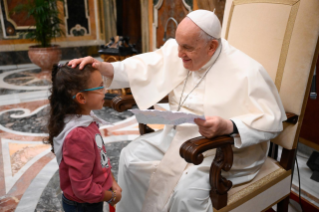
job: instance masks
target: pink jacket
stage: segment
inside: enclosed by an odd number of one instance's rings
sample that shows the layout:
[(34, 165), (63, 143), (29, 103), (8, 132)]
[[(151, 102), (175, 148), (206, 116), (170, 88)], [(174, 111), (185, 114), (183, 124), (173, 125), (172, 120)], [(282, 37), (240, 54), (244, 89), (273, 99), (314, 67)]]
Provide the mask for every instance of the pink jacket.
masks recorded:
[(104, 191), (110, 189), (113, 181), (110, 162), (106, 154), (106, 151), (103, 140), (96, 123), (93, 122), (85, 128), (85, 126), (77, 127), (71, 130), (65, 138), (64, 140), (62, 152), (62, 160), (59, 166), (60, 184), (62, 190), (66, 198), (81, 203), (87, 202), (92, 203), (102, 202), (104, 195)]

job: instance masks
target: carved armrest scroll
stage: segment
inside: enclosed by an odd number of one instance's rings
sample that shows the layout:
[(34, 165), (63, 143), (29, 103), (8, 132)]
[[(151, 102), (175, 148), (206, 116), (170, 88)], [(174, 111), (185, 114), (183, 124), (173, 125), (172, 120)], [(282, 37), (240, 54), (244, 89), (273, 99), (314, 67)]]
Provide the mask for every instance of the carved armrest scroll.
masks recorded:
[(202, 136), (200, 136), (191, 139), (187, 141), (182, 145), (180, 149), (180, 153), (181, 157), (185, 159), (187, 162), (192, 163), (196, 165), (200, 164), (203, 160), (203, 156), (202, 153), (208, 150), (216, 148), (221, 147), (227, 144), (234, 144), (233, 138), (229, 136), (224, 136), (216, 137), (209, 139)]
[(232, 165), (233, 161), (233, 153), (231, 145), (233, 145), (234, 141), (233, 137), (227, 136), (222, 136), (209, 139), (202, 136), (187, 140), (181, 147), (180, 150), (180, 154), (187, 162), (192, 163), (196, 165), (201, 164), (204, 158), (202, 153), (208, 150), (216, 148), (216, 154), (211, 166), (210, 171), (210, 184), (211, 186), (210, 197), (213, 204), (214, 208), (219, 209), (227, 205), (227, 193), (232, 186), (232, 182), (228, 180), (221, 175), (222, 170), (229, 171)]

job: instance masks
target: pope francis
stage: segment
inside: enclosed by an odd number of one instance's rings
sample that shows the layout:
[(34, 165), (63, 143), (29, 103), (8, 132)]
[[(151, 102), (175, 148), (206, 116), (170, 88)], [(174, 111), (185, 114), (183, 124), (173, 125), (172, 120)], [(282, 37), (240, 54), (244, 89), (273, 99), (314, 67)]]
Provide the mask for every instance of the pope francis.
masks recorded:
[(70, 61), (69, 65), (73, 67), (79, 64), (81, 69), (86, 64), (90, 63), (105, 76), (105, 85), (110, 88), (117, 88), (130, 87), (139, 108), (146, 109), (155, 104), (165, 96), (169, 95), (169, 106), (172, 111), (181, 111), (205, 116), (206, 120), (197, 119), (195, 124), (185, 124), (177, 126), (167, 126), (162, 130), (139, 137), (122, 150), (120, 158), (119, 171), (119, 184), (123, 190), (122, 199), (116, 208), (117, 212), (156, 212), (163, 211), (178, 212), (182, 211), (197, 212), (212, 211), (212, 205), (209, 196), (210, 187), (209, 180), (209, 170), (215, 154), (213, 150), (205, 152), (203, 164), (197, 165), (188, 164), (179, 155), (179, 148), (186, 140), (196, 136), (202, 135), (209, 138), (220, 135), (231, 135), (235, 137), (233, 166), (229, 172), (222, 175), (232, 181), (234, 185), (243, 183), (252, 180), (259, 171), (266, 158), (270, 139), (275, 137), (283, 130), (282, 121), (286, 119), (285, 113), (275, 85), (263, 67), (256, 61), (232, 46), (225, 40), (221, 38), (221, 28), (219, 20), (213, 12), (202, 10), (197, 10), (188, 14), (180, 23), (176, 32), (176, 39), (170, 39), (158, 50), (129, 58), (121, 62), (110, 63), (100, 62), (90, 57), (81, 58)]

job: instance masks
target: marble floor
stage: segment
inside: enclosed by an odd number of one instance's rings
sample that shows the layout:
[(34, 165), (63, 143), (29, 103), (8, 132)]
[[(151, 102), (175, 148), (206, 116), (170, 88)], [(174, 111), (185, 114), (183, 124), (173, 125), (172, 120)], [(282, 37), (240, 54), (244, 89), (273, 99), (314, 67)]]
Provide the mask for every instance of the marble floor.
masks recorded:
[[(48, 73), (42, 73), (39, 68), (31, 64), (0, 67), (0, 212), (7, 212), (11, 211), (24, 212), (38, 212), (63, 211), (61, 207), (61, 191), (59, 188), (59, 182), (58, 165), (49, 145), (42, 143), (48, 135), (46, 127), (49, 109), (47, 100), (51, 83), (50, 78)], [(112, 125), (102, 126), (100, 130), (107, 147), (107, 152), (112, 164), (112, 171), (116, 178), (120, 152), (122, 148), (139, 135), (137, 122), (133, 115), (128, 111), (119, 113), (110, 108), (105, 108), (95, 112), (97, 116), (109, 122), (113, 123)], [(319, 209), (319, 184), (309, 179), (311, 172), (305, 164), (308, 156), (300, 152), (298, 156), (299, 167), (301, 171), (302, 181), (302, 197)], [(296, 173), (294, 175), (292, 191), (297, 194), (298, 186)], [(294, 208), (292, 203), (289, 211), (300, 211)], [(167, 108), (167, 105), (158, 105), (158, 108)], [(152, 126), (158, 129), (164, 127), (160, 125), (158, 126)], [(105, 211), (108, 211), (108, 207), (105, 203)]]

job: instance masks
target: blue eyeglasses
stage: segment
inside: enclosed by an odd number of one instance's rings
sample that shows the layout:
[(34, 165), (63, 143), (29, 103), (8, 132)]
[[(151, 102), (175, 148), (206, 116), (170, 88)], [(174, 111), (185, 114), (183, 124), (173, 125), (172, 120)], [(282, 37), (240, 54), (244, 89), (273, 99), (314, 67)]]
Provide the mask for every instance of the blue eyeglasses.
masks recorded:
[[(100, 87), (91, 88), (82, 90), (77, 93), (81, 92), (92, 91), (97, 90), (104, 89), (104, 86), (100, 86)], [(75, 99), (76, 95), (75, 95), (71, 98), (74, 99)]]

